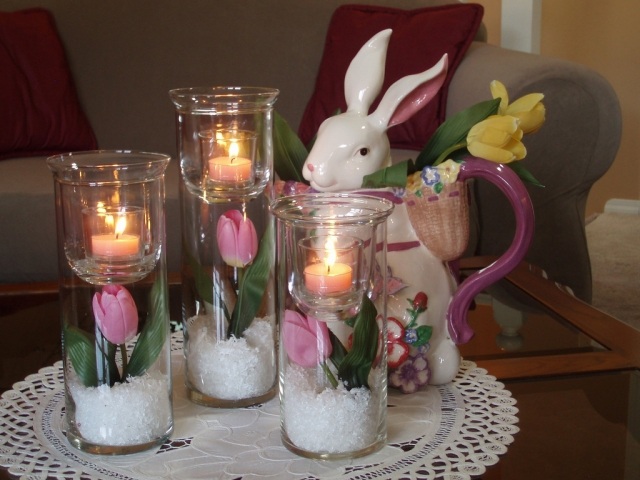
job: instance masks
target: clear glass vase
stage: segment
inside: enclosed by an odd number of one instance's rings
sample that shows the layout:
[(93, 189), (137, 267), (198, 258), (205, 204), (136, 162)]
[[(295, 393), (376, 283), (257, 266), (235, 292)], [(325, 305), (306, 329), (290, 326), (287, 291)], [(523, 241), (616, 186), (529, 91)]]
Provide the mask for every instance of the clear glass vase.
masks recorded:
[(263, 402), (275, 396), (277, 370), (274, 261), (275, 257), (275, 231), (269, 206), (273, 193), (272, 109), (279, 91), (273, 89), (252, 87), (177, 88), (169, 93), (175, 107), (181, 171), (182, 245), (182, 303), (187, 392), (191, 400), (199, 404), (215, 407), (241, 407)]
[(160, 154), (117, 151), (92, 151), (53, 156), (46, 161), (54, 176), (60, 277), (60, 295), (66, 406), (66, 434), (71, 444), (86, 452), (101, 454), (129, 454), (159, 445), (168, 438), (173, 428), (168, 295), (165, 259), (164, 172), (171, 158)]
[(394, 208), (392, 203), (382, 198), (356, 194), (307, 194), (279, 198), (271, 207), (277, 219), (277, 253), (278, 311), (280, 330), (280, 372), (281, 434), (284, 445), (293, 452), (310, 458), (335, 459), (362, 456), (381, 448), (386, 439), (387, 362), (386, 279), (386, 220)]

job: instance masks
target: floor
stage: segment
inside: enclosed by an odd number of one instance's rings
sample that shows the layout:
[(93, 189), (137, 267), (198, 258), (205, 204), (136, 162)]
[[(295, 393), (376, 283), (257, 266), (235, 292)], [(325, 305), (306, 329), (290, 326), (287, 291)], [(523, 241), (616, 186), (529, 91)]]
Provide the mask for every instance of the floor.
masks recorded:
[(593, 306), (629, 324), (640, 330), (640, 215), (635, 214), (613, 213), (606, 212), (591, 218), (586, 228), (592, 266), (593, 282)]

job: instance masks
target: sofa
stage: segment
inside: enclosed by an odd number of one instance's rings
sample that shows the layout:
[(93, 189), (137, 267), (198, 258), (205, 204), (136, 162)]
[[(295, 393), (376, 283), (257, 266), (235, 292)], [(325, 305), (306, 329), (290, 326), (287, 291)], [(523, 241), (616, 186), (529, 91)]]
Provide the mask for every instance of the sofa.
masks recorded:
[[(166, 174), (167, 252), (169, 271), (180, 270), (179, 168), (176, 149), (174, 109), (167, 93), (171, 88), (222, 85), (272, 86), (281, 90), (275, 107), (294, 129), (300, 124), (313, 92), (333, 11), (344, 2), (337, 0), (112, 0), (108, 2), (85, 0), (0, 0), (0, 13), (38, 7), (48, 10), (53, 16), (71, 74), (78, 102), (92, 129), (98, 148), (140, 150), (171, 154), (173, 159)], [(608, 82), (599, 74), (583, 66), (553, 58), (507, 50), (485, 43), (481, 27), (453, 73), (444, 102), (444, 114), (448, 117), (473, 104), (490, 98), (489, 83), (496, 78), (506, 85), (512, 99), (531, 92), (544, 92), (548, 119), (541, 130), (527, 138), (526, 168), (546, 187), (528, 187), (536, 214), (535, 237), (526, 259), (544, 269), (552, 279), (571, 288), (580, 299), (591, 300), (591, 272), (585, 234), (585, 204), (591, 185), (611, 167), (620, 140), (621, 120), (617, 97)], [(10, 152), (0, 162), (0, 283), (55, 281), (58, 275), (52, 176), (45, 163), (45, 155), (30, 156), (18, 151), (13, 159)], [(511, 242), (515, 222), (508, 204), (495, 187), (479, 181), (473, 185), (474, 233), (467, 255), (500, 255)], [(416, 9), (444, 2), (424, 0), (352, 0), (348, 3)]]

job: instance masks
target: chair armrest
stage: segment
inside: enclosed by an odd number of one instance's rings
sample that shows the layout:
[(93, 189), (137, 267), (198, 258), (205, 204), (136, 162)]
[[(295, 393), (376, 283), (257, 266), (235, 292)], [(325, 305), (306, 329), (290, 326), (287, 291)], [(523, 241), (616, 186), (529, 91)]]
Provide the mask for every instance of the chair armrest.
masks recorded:
[[(580, 299), (591, 301), (591, 272), (584, 225), (586, 199), (592, 184), (608, 170), (614, 159), (620, 142), (621, 130), (621, 114), (617, 97), (610, 84), (602, 76), (586, 67), (568, 61), (504, 49), (475, 41), (457, 70), (450, 87), (447, 107), (449, 116), (479, 101), (491, 98), (489, 83), (495, 79), (506, 85), (511, 101), (528, 93), (538, 92), (545, 94), (546, 121), (541, 130), (524, 138), (528, 153), (522, 164), (546, 187), (528, 187), (534, 206), (536, 217), (536, 231), (533, 244), (526, 259), (546, 270), (551, 278), (570, 287)], [(514, 220), (507, 203), (495, 188), (485, 182), (476, 182), (474, 195), (478, 207), (480, 236), (475, 255), (498, 255), (506, 249), (513, 235)]]

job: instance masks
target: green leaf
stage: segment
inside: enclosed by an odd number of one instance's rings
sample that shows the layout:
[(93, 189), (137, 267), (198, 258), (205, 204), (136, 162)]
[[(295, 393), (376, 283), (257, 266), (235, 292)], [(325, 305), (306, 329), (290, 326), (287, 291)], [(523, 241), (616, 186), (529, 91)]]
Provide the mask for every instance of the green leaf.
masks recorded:
[(284, 181), (292, 180), (301, 182), (305, 181), (302, 175), (302, 168), (308, 155), (308, 151), (295, 132), (290, 127), (284, 118), (274, 111), (274, 129), (273, 133), (274, 155), (274, 169), (280, 179)]
[(416, 328), (417, 340), (411, 345), (416, 346), (421, 346), (426, 344), (430, 339), (432, 335), (433, 331), (433, 326), (422, 325)]
[(336, 368), (339, 368), (341, 364), (348, 352), (347, 351), (344, 346), (335, 334), (330, 330), (328, 330), (331, 343), (332, 347), (332, 353), (329, 358)]
[(229, 335), (234, 335), (239, 339), (254, 319), (259, 309), (267, 287), (270, 274), (274, 268), (275, 260), (275, 253), (273, 223), (269, 222), (260, 242), (258, 253), (253, 262), (247, 267), (241, 280), (239, 286), (238, 298), (232, 314), (231, 322), (229, 326)]
[(507, 164), (518, 176), (523, 182), (531, 184), (538, 187), (544, 187), (544, 185), (539, 182), (519, 161), (512, 162)]
[(416, 160), (416, 168), (421, 171), (425, 166), (432, 165), (438, 158), (443, 153), (454, 145), (457, 145), (464, 141), (471, 127), (490, 116), (497, 113), (500, 102), (499, 98), (478, 103), (454, 115), (441, 124), (419, 155)]
[(372, 301), (365, 295), (362, 307), (359, 313), (356, 317), (353, 334), (353, 344), (352, 348), (344, 358), (341, 363), (338, 369), (338, 376), (346, 385), (348, 389), (364, 387), (368, 388), (368, 376), (377, 353), (379, 330), (376, 320), (377, 312), (376, 308)]
[(410, 170), (413, 169), (413, 164), (412, 160), (407, 160), (378, 171), (364, 177), (362, 185), (363, 188), (399, 187), (405, 187), (407, 182), (407, 176)]
[(82, 383), (86, 387), (93, 387), (98, 386), (96, 359), (95, 341), (93, 337), (82, 330), (72, 325), (66, 324), (64, 328), (63, 337), (65, 353), (70, 360), (75, 371)]
[(165, 275), (159, 275), (151, 288), (149, 295), (149, 310), (147, 316), (147, 320), (139, 336), (128, 363), (126, 371), (122, 374), (123, 380), (130, 376), (139, 376), (145, 373), (157, 359), (163, 348), (168, 334), (169, 317), (168, 304), (166, 296), (167, 288)]
[(187, 252), (186, 253), (187, 261), (191, 269), (195, 284), (196, 291), (198, 292), (202, 300), (210, 304), (214, 304), (213, 293), (213, 280), (211, 275), (207, 275), (206, 272), (195, 258)]

